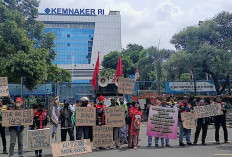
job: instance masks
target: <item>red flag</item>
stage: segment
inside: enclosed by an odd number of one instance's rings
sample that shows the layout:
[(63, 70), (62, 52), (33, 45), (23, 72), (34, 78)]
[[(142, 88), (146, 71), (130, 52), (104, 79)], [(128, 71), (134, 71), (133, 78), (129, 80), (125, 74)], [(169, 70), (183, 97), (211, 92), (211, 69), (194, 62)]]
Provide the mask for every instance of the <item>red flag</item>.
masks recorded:
[(94, 74), (93, 72), (92, 84), (96, 92), (97, 88), (97, 77), (99, 73), (100, 62), (99, 61), (99, 53), (101, 52), (98, 52), (98, 56), (95, 67)]
[(122, 59), (120, 54), (117, 66), (117, 68), (115, 76), (114, 81), (119, 77), (123, 75), (123, 72)]

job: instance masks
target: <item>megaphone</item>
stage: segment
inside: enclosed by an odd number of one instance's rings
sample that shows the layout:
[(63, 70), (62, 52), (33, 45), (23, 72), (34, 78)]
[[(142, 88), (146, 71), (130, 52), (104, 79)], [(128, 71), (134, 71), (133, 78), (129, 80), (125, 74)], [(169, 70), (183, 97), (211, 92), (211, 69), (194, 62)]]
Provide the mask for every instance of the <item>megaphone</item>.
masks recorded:
[(98, 80), (98, 82), (99, 86), (104, 87), (106, 87), (108, 85), (109, 81), (107, 77), (101, 76), (100, 76)]
[(121, 77), (118, 77), (115, 81), (115, 85), (118, 86), (119, 78)]

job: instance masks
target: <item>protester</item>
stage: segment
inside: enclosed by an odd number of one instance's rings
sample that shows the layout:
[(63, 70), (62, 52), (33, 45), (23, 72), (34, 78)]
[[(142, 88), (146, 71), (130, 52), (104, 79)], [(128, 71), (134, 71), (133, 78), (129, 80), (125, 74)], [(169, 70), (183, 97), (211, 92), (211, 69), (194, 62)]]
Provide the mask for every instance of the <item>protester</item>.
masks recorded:
[[(16, 142), (16, 138), (18, 138), (18, 151), (19, 157), (23, 157), (23, 134), (24, 126), (18, 125), (20, 126), (13, 126), (9, 127), (10, 137), (10, 142), (9, 157), (15, 156), (14, 155), (14, 147)], [(22, 109), (23, 103), (23, 101), (21, 97), (19, 97), (16, 99), (16, 103), (14, 107), (13, 105), (11, 108), (11, 110), (22, 110), (23, 108)]]
[[(90, 126), (78, 126), (77, 135), (77, 140), (81, 140), (83, 136), (84, 139), (88, 139), (90, 138), (89, 135), (90, 130)], [(86, 97), (82, 97), (80, 100), (81, 104), (80, 107), (91, 107), (89, 106), (88, 105), (89, 99)]]
[(167, 102), (169, 106), (173, 107), (171, 108), (176, 107), (177, 103), (175, 100), (175, 97), (171, 95), (169, 98), (169, 102)]
[[(128, 128), (126, 124), (124, 126), (120, 127), (120, 142), (121, 144), (125, 143), (123, 144), (128, 144), (127, 139), (127, 131), (128, 133), (127, 128)], [(124, 100), (123, 97), (119, 98), (119, 103), (120, 101), (119, 106), (123, 106), (125, 110), (125, 117), (129, 116), (128, 115), (128, 108), (126, 104), (124, 104)]]
[(217, 98), (217, 103), (221, 104), (223, 113), (224, 114), (220, 115), (214, 117), (215, 125), (215, 140), (217, 144), (220, 144), (219, 137), (219, 133), (220, 125), (222, 126), (224, 133), (224, 142), (227, 143), (228, 143), (228, 133), (226, 125), (226, 106), (225, 102), (222, 102), (222, 98), (223, 97), (219, 96)]
[(179, 124), (180, 131), (179, 138), (179, 145), (181, 146), (185, 146), (184, 142), (183, 144), (183, 138), (185, 134), (186, 136), (187, 145), (192, 145), (191, 141), (190, 137), (191, 139), (191, 129), (187, 129), (183, 127), (183, 125), (181, 117), (181, 113), (184, 112), (191, 112), (192, 110), (192, 106), (189, 104), (188, 103), (189, 98), (186, 96), (185, 95), (182, 101), (179, 105), (179, 110), (178, 114)]
[[(205, 141), (207, 134), (208, 127), (210, 119), (208, 118), (210, 117), (205, 117), (203, 118), (199, 118), (197, 119), (197, 123), (196, 130), (194, 138), (194, 145), (197, 145), (198, 138), (201, 130), (202, 128), (202, 145), (206, 145)], [(199, 102), (200, 107), (201, 106), (205, 106), (205, 102), (202, 98)]]
[(69, 101), (66, 100), (64, 103), (64, 107), (60, 110), (60, 114), (61, 128), (61, 141), (66, 141), (67, 132), (68, 132), (70, 139), (70, 141), (74, 141), (74, 127), (72, 123), (71, 117), (73, 113), (70, 109), (70, 105)]
[[(163, 98), (162, 103), (161, 102), (162, 107), (167, 108), (173, 108), (174, 106), (175, 105), (171, 106), (170, 106), (167, 102), (166, 98)], [(161, 147), (167, 146), (165, 147), (171, 147), (169, 143), (169, 139), (167, 138), (165, 139), (166, 145), (164, 143), (164, 138), (161, 138)]]
[[(47, 111), (45, 109), (45, 105), (41, 103), (40, 102), (37, 112), (34, 113), (33, 129), (43, 129), (47, 127), (48, 120), (47, 115)], [(42, 157), (42, 150), (35, 150), (35, 157)]]
[(2, 126), (2, 111), (4, 111), (8, 108), (4, 105), (3, 106), (3, 101), (4, 100), (0, 99), (0, 131), (2, 140), (3, 150), (3, 154), (9, 154), (7, 153), (6, 144), (6, 140), (5, 127)]
[(129, 114), (131, 118), (132, 119), (131, 124), (129, 128), (129, 132), (128, 147), (131, 148), (135, 148), (133, 149), (137, 150), (138, 143), (138, 139), (140, 130), (140, 125), (142, 117), (142, 112), (139, 112), (138, 107), (139, 109), (139, 103), (136, 101), (132, 101), (132, 108), (130, 108), (129, 113)]
[[(106, 105), (104, 104), (104, 100), (105, 100), (104, 96), (101, 95), (98, 99), (99, 103), (95, 105), (96, 109), (96, 115), (97, 117), (96, 121), (96, 125), (101, 126), (101, 125), (105, 125), (105, 111)], [(99, 150), (99, 147), (96, 147), (96, 150)]]
[(57, 143), (57, 137), (56, 133), (57, 135), (57, 130), (59, 122), (60, 107), (59, 102), (59, 98), (58, 95), (55, 99), (55, 100), (52, 110), (51, 122), (53, 126), (52, 137), (53, 139), (55, 136), (55, 140)]
[(198, 104), (198, 103), (196, 98), (194, 98), (191, 103), (192, 108), (199, 105)]
[(210, 104), (215, 104), (215, 102), (214, 98), (210, 98)]
[[(157, 106), (156, 102), (156, 98), (155, 97), (151, 97), (150, 100), (150, 104), (147, 105), (147, 112), (149, 118), (149, 110), (151, 106)], [(152, 136), (148, 136), (148, 143), (147, 147), (151, 147), (152, 145)], [(155, 143), (156, 145), (156, 141), (155, 139)]]
[[(120, 132), (119, 127), (113, 127), (113, 139), (115, 143), (114, 143), (116, 148), (119, 149), (120, 147)], [(116, 103), (115, 99), (111, 99), (111, 105), (108, 107), (113, 107), (118, 106)]]
[[(80, 107), (81, 106), (81, 102), (78, 100), (76, 100), (74, 107), (75, 105), (75, 111), (73, 115), (72, 113), (72, 122), (75, 127), (76, 117), (77, 107)], [(78, 140), (78, 126), (76, 126), (76, 140)]]

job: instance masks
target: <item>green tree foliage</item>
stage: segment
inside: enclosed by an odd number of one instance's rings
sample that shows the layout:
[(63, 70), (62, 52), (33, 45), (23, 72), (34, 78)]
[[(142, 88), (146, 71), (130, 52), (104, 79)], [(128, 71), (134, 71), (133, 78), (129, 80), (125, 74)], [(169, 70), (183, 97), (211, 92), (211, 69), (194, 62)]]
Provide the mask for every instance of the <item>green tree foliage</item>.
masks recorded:
[(49, 69), (55, 67), (51, 65), (55, 57), (55, 51), (53, 50), (54, 44), (54, 35), (50, 34), (46, 34), (42, 33), (44, 27), (43, 23), (35, 21), (38, 13), (38, 1), (34, 0), (0, 0), (0, 61), (0, 76), (6, 76), (9, 78), (9, 82), (19, 82), (22, 76), (26, 78), (26, 86), (28, 89), (32, 89), (38, 84), (47, 81), (47, 78), (53, 78), (48, 76), (54, 74), (48, 72)]
[(59, 68), (55, 65), (51, 65), (50, 67), (49, 65), (48, 71), (48, 75), (47, 82), (52, 82), (56, 81), (65, 82), (69, 82), (73, 81), (71, 79), (71, 73), (69, 71), (62, 69)]
[(217, 94), (221, 94), (225, 88), (226, 84), (223, 85), (223, 90), (219, 91), (219, 86), (218, 79), (228, 79), (231, 74), (232, 67), (231, 63), (232, 59), (232, 37), (231, 39), (232, 33), (232, 24), (231, 26), (232, 18), (232, 14), (225, 12), (220, 13), (210, 20), (205, 21), (198, 26), (194, 26), (188, 27), (173, 36), (171, 43), (173, 43), (178, 50), (183, 50), (191, 56), (189, 61), (192, 64), (188, 64), (188, 69), (196, 69), (197, 73), (197, 79), (204, 79), (204, 72), (208, 73), (214, 81), (217, 92)]
[(123, 56), (129, 56), (133, 63), (136, 64), (139, 60), (140, 52), (144, 49), (143, 46), (135, 44), (128, 44), (126, 48), (126, 50), (125, 48), (122, 52)]

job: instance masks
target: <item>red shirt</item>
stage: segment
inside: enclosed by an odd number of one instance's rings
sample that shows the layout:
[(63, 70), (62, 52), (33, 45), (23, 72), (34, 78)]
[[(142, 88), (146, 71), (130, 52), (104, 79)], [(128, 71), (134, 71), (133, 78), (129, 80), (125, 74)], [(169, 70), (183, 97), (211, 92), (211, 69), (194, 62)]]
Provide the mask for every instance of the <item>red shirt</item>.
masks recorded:
[(140, 128), (140, 124), (142, 116), (142, 112), (138, 111), (138, 108), (134, 107), (133, 107), (131, 108), (130, 108), (129, 112), (129, 116), (132, 118), (130, 130), (130, 135), (134, 135), (138, 136), (139, 134)]
[[(105, 111), (106, 105), (102, 104), (104, 105), (97, 104), (96, 107), (96, 109), (97, 113), (101, 111), (103, 108), (104, 112), (101, 116), (101, 123), (103, 126), (105, 123)], [(96, 119), (99, 120), (100, 120), (100, 119)]]
[(46, 127), (47, 124), (47, 112), (48, 111), (44, 110), (42, 112), (38, 110), (34, 113), (35, 127), (38, 129), (43, 129), (45, 125)]

